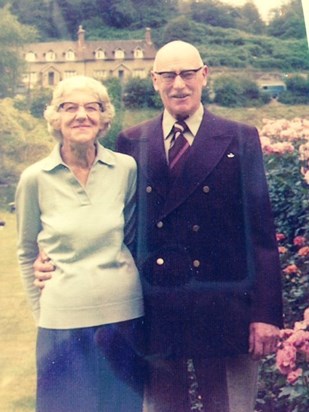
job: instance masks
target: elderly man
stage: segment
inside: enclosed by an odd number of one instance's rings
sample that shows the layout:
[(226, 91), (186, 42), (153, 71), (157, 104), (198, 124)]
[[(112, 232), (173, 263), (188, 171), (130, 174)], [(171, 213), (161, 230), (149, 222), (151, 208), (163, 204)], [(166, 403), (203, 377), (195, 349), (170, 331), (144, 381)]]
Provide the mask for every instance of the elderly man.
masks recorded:
[(193, 358), (201, 398), (206, 411), (250, 412), (254, 410), (258, 359), (274, 351), (281, 322), (281, 293), (279, 260), (258, 134), (255, 128), (217, 117), (204, 108), (201, 103), (202, 88), (207, 84), (207, 70), (197, 49), (190, 44), (180, 41), (174, 41), (163, 46), (156, 55), (152, 75), (154, 88), (160, 94), (165, 110), (156, 118), (121, 132), (116, 150), (132, 155), (139, 165), (138, 208), (138, 234), (137, 259), (143, 282), (146, 307), (146, 318), (150, 371), (146, 394), (148, 411), (164, 412), (189, 411), (186, 360)]
[(187, 369), (188, 358), (193, 360), (198, 386), (198, 393), (206, 412), (250, 412), (254, 410), (259, 359), (275, 350), (279, 329), (282, 324), (282, 309), (279, 259), (258, 133), (256, 128), (218, 117), (209, 112), (201, 103), (202, 89), (206, 86), (208, 70), (195, 46), (181, 41), (174, 41), (163, 46), (156, 55), (152, 75), (154, 88), (160, 95), (165, 109), (159, 116), (120, 133), (117, 143), (117, 150), (133, 156), (138, 163), (137, 218), (137, 241), (136, 260), (142, 277), (146, 315), (147, 358), (149, 369), (148, 380), (146, 384), (145, 403), (147, 412), (190, 412), (189, 384)]

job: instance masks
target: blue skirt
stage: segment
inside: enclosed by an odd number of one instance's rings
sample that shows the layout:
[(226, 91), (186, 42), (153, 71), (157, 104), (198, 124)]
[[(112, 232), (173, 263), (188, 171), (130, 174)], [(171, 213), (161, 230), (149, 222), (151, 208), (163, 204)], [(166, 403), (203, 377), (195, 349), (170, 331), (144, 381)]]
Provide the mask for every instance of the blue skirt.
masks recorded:
[(142, 412), (143, 389), (144, 383), (144, 370), (142, 358), (143, 332), (143, 318), (128, 321), (94, 327), (65, 330), (59, 330), (39, 328), (37, 340), (37, 399), (36, 412)]

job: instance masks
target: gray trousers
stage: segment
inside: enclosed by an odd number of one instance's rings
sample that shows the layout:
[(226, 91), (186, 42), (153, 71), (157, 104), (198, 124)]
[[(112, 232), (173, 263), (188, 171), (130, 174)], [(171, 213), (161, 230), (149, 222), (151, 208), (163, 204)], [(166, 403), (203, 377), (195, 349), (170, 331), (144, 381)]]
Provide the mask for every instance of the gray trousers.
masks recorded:
[[(259, 362), (254, 361), (247, 355), (242, 355), (232, 358), (201, 359), (193, 360), (195, 370), (197, 385), (196, 391), (199, 404), (202, 405), (200, 409), (194, 409), (206, 412), (254, 412), (257, 390), (258, 368)], [(190, 398), (188, 389), (192, 383), (188, 374), (187, 365), (187, 360), (168, 361), (161, 360), (150, 367), (148, 384), (146, 385), (143, 412), (190, 412), (192, 400)]]

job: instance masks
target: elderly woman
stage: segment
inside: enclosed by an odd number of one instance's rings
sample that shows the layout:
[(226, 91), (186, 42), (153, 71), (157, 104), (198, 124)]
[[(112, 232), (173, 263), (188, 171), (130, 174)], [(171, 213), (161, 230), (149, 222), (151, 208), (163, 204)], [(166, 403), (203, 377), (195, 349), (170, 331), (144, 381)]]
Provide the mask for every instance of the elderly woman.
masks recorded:
[[(105, 87), (99, 82), (86, 76), (78, 76), (62, 80), (55, 89), (52, 101), (45, 112), (49, 130), (58, 142), (49, 156), (27, 168), (22, 174), (16, 191), (16, 205), (18, 229), (18, 258), (25, 286), (38, 327), (37, 350), (37, 412), (101, 412), (140, 411), (142, 402), (141, 393), (142, 385), (135, 351), (143, 320), (143, 302), (140, 280), (130, 249), (134, 242), (136, 166), (134, 158), (105, 149), (97, 140), (106, 133), (114, 114), (114, 110)], [(34, 285), (34, 273), (33, 264), (40, 250), (47, 254), (55, 266), (54, 275), (41, 292)]]

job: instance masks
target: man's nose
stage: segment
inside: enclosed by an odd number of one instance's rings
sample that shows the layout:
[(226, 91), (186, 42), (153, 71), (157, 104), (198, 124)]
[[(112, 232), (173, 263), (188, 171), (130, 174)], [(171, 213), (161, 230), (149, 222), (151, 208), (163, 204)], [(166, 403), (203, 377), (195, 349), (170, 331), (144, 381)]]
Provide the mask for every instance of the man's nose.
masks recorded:
[(183, 79), (180, 74), (177, 74), (174, 80), (173, 86), (176, 88), (181, 88), (185, 86), (185, 83)]

